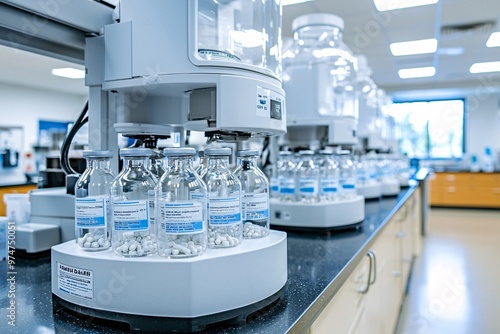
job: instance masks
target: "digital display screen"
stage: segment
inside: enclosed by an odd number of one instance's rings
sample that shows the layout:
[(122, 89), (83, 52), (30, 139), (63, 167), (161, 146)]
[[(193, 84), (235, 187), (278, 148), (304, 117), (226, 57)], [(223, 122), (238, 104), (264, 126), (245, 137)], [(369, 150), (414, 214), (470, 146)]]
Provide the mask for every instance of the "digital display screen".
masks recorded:
[(282, 105), (280, 101), (272, 100), (271, 98), (270, 103), (270, 116), (272, 119), (281, 120), (282, 120)]

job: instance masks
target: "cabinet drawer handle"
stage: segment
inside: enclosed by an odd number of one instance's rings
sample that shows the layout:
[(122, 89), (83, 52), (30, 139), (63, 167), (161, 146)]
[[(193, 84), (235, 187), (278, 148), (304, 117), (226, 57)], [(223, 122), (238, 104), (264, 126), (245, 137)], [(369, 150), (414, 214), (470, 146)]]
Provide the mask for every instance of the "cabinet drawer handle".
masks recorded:
[(455, 193), (456, 191), (456, 187), (448, 187), (446, 188), (447, 192), (451, 193)]
[(455, 181), (456, 177), (453, 175), (447, 175), (446, 178), (446, 180), (451, 181)]
[(363, 288), (359, 288), (357, 291), (362, 294), (366, 294), (368, 292), (371, 280), (372, 268), (373, 264), (372, 262), (373, 260), (369, 250), (366, 254), (368, 256), (369, 260), (369, 264), (368, 279), (365, 287)]
[(373, 250), (369, 250), (368, 252), (368, 256), (371, 257), (372, 257), (373, 269), (372, 267), (373, 273), (372, 271), (371, 276), (372, 280), (369, 281), (371, 285), (375, 283), (377, 276), (377, 268), (376, 255), (374, 251)]

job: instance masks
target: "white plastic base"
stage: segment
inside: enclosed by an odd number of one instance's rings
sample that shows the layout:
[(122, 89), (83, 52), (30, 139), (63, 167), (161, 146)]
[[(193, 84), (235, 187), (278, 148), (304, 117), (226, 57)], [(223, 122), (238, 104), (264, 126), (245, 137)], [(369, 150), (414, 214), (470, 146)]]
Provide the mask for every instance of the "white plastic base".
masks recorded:
[(400, 188), (399, 180), (395, 180), (390, 182), (385, 182), (381, 183), (381, 190), (382, 196), (394, 196), (398, 195), (401, 189)]
[(209, 249), (202, 256), (186, 259), (164, 259), (157, 255), (135, 259), (118, 257), (110, 250), (99, 252), (86, 252), (78, 248), (75, 242), (71, 241), (52, 247), (52, 293), (67, 302), (92, 309), (134, 315), (180, 318), (194, 318), (224, 312), (256, 303), (274, 294), (284, 287), (287, 281), (287, 252), (286, 233), (272, 230), (270, 236), (261, 239), (245, 240), (238, 247), (226, 249)]
[(312, 203), (308, 204), (289, 202), (291, 203), (284, 203), (272, 198), (270, 202), (271, 218), (271, 224), (276, 226), (311, 229), (331, 229), (343, 227), (356, 224), (361, 222), (365, 219), (364, 206), (364, 197), (359, 195), (354, 199), (349, 201), (345, 201), (329, 203)]
[(400, 186), (403, 187), (409, 187), (409, 180), (410, 180), (409, 176), (400, 176), (399, 178)]
[(363, 185), (358, 185), (356, 186), (357, 192), (357, 194), (362, 196), (366, 199), (370, 199), (379, 198), (381, 195), (381, 187), (380, 183), (375, 183), (377, 184)]

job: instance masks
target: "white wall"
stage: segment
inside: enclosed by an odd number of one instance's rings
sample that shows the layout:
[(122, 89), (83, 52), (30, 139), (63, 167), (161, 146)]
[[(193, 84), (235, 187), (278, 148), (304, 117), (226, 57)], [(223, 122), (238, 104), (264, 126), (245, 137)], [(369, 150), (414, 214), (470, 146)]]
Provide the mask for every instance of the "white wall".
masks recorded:
[(32, 145), (37, 143), (38, 129), (38, 120), (73, 121), (77, 118), (83, 107), (87, 97), (83, 96), (40, 89), (4, 83), (0, 82), (0, 126), (21, 125), (24, 129), (24, 143), (25, 151), (31, 151)]
[(500, 118), (499, 99), (497, 94), (476, 94), (467, 97), (466, 121), (466, 152), (468, 156), (475, 154), (480, 158), (482, 157), (486, 146), (490, 146), (495, 157), (500, 156)]

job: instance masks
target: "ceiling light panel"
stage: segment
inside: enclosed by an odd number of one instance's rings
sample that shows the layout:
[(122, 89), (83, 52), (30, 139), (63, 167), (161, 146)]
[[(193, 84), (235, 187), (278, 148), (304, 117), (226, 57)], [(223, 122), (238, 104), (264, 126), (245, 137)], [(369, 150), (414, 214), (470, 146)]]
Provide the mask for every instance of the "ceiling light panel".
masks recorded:
[(292, 5), (311, 1), (313, 0), (282, 0), (281, 2), (282, 6)]
[(434, 76), (436, 71), (434, 67), (422, 67), (418, 68), (414, 68), (402, 69), (398, 71), (398, 74), (401, 79), (418, 78), (426, 77), (430, 77)]
[(500, 61), (496, 61), (492, 62), (489, 62), (475, 63), (470, 67), (469, 71), (474, 74), (478, 73), (499, 72), (500, 70)]
[(73, 79), (81, 79), (85, 78), (85, 71), (83, 70), (78, 69), (74, 68), (54, 68), (56, 69), (52, 69), (51, 73), (56, 76), (58, 76)]
[(374, 0), (374, 3), (378, 11), (386, 11), (399, 9), (406, 8), (422, 6), (427, 5), (434, 4), (438, 2), (438, 0), (396, 0), (398, 1), (392, 0)]
[(411, 55), (432, 53), (436, 52), (437, 48), (437, 40), (433, 38), (429, 39), (410, 41), (394, 43), (391, 43), (390, 46), (391, 53), (395, 56), (400, 56)]
[(491, 34), (486, 43), (486, 46), (489, 47), (499, 47), (500, 45), (500, 32), (495, 32)]

